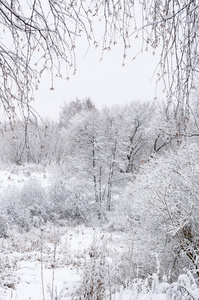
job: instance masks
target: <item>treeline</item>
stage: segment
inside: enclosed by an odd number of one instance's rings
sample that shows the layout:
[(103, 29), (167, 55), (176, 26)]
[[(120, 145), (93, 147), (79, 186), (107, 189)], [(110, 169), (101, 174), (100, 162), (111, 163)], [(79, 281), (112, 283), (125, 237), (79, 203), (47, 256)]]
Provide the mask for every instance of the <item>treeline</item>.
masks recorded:
[(27, 231), (33, 226), (37, 226), (51, 222), (62, 225), (66, 222), (93, 224), (108, 224), (109, 230), (121, 230), (129, 233), (129, 237), (131, 252), (131, 273), (133, 278), (138, 268), (142, 278), (149, 274), (157, 271), (162, 275), (170, 273), (173, 281), (186, 268), (194, 273), (199, 279), (199, 267), (198, 262), (199, 250), (199, 224), (198, 220), (199, 210), (199, 181), (198, 122), (199, 118), (197, 105), (192, 105), (192, 109), (186, 124), (180, 124), (176, 122), (175, 111), (169, 111), (169, 107), (161, 103), (144, 103), (134, 102), (121, 106), (115, 106), (98, 110), (89, 98), (82, 100), (76, 100), (65, 104), (60, 112), (60, 118), (58, 122), (47, 121), (39, 126), (29, 123), (28, 130), (24, 131), (23, 124), (16, 124), (14, 130), (10, 130), (6, 123), (1, 129), (1, 149), (0, 158), (2, 164), (27, 165), (27, 164), (42, 165), (44, 169), (51, 173), (51, 185), (44, 188), (38, 183), (31, 181), (20, 190), (13, 189), (5, 193), (1, 199), (2, 215), (0, 227), (2, 236), (6, 237), (10, 229), (15, 225), (18, 229)]
[(154, 104), (134, 102), (126, 105), (115, 106), (98, 110), (90, 99), (89, 98), (82, 100), (77, 99), (65, 104), (60, 111), (60, 118), (58, 122), (47, 121), (43, 124), (36, 125), (31, 123), (28, 124), (28, 129), (24, 130), (23, 124), (19, 123), (15, 124), (14, 130), (11, 130), (8, 124), (2, 125), (1, 132), (1, 148), (0, 159), (2, 163), (10, 163), (18, 165), (28, 163), (41, 164), (45, 166), (55, 164), (60, 167), (62, 180), (67, 180), (71, 179), (75, 182), (81, 182), (85, 180), (90, 184), (92, 192), (92, 197), (95, 202), (106, 202), (107, 209), (110, 210), (112, 197), (118, 188), (125, 186), (127, 181), (138, 171), (140, 166), (149, 160), (155, 153), (159, 153), (171, 147), (171, 144), (181, 143), (180, 137), (177, 134), (166, 113), (166, 109), (163, 105), (158, 107)]

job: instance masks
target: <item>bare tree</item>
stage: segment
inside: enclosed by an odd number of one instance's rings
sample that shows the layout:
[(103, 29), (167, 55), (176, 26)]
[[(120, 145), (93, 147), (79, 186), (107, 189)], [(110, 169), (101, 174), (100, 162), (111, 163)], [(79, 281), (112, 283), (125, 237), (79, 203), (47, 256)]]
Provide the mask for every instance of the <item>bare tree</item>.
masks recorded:
[[(118, 42), (118, 38), (123, 39), (124, 51), (124, 60), (131, 45), (133, 37), (141, 36), (143, 42), (140, 51), (147, 50), (151, 47), (154, 53), (157, 48), (161, 47), (159, 79), (163, 79), (169, 106), (173, 103), (177, 122), (185, 124), (189, 117), (189, 102), (190, 92), (194, 87), (194, 76), (197, 71), (198, 59), (199, 0), (187, 0), (181, 1), (175, 0), (155, 1), (157, 0), (143, 1), (125, 0), (120, 1), (100, 0), (86, 1), (66, 0), (27, 0), (22, 2), (18, 0), (0, 0), (0, 23), (2, 35), (0, 42), (0, 85), (1, 103), (10, 120), (14, 120), (19, 109), (27, 121), (30, 117), (30, 113), (34, 113), (30, 106), (30, 102), (39, 83), (39, 79), (44, 70), (49, 70), (52, 76), (64, 76), (68, 78), (68, 69), (72, 68), (76, 72), (75, 48), (77, 39), (81, 36), (87, 40), (89, 45), (94, 44), (97, 48), (102, 39), (102, 52), (108, 50)], [(101, 37), (95, 38), (95, 20), (100, 21)], [(65, 74), (62, 70), (65, 65)]]
[(197, 73), (198, 63), (198, 39), (199, 17), (199, 1), (191, 0), (180, 1), (176, 0), (168, 1), (151, 1), (143, 2), (143, 24), (144, 38), (146, 49), (150, 46), (155, 50), (156, 48), (161, 47), (161, 50), (159, 66), (159, 79), (163, 79), (165, 86), (165, 90), (168, 103), (168, 112), (171, 105), (172, 109), (172, 114), (174, 109), (177, 126), (180, 131), (184, 130), (189, 119), (189, 103), (191, 91), (196, 88), (194, 80)]
[(49, 70), (52, 76), (52, 90), (53, 88), (53, 76), (61, 76), (61, 66), (65, 64), (65, 74), (68, 78), (68, 68), (72, 66), (74, 73), (76, 69), (75, 60), (75, 43), (76, 39), (80, 34), (82, 30), (88, 40), (91, 40), (91, 26), (88, 16), (88, 12), (84, 11), (83, 0), (77, 5), (76, 1), (61, 1), (47, 0), (43, 1), (37, 0), (30, 0), (24, 1), (14, 0), (6, 1), (0, 1), (0, 25), (3, 33), (0, 43), (0, 87), (1, 103), (11, 122), (14, 121), (20, 111), (26, 120), (30, 119), (30, 114), (36, 114), (30, 105), (30, 101), (33, 99), (34, 91), (38, 86), (40, 77), (44, 70)]

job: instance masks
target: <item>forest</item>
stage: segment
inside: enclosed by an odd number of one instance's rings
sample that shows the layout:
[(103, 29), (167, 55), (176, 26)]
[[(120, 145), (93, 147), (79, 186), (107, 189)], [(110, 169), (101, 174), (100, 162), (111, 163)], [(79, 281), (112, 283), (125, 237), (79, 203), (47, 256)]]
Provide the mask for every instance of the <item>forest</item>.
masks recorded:
[[(155, 295), (160, 299), (198, 299), (199, 293), (197, 286), (199, 275), (198, 255), (199, 177), (198, 124), (199, 120), (198, 109), (198, 101), (194, 101), (185, 132), (180, 133), (174, 117), (168, 110), (167, 104), (155, 101), (150, 103), (135, 102), (98, 109), (90, 98), (81, 99), (77, 99), (64, 104), (60, 111), (60, 117), (58, 122), (47, 120), (38, 124), (29, 123), (27, 132), (22, 122), (15, 123), (14, 131), (8, 122), (1, 125), (1, 151), (0, 155), (1, 167), (1, 210), (0, 231), (1, 255), (0, 260), (2, 285), (6, 299), (11, 299), (9, 290), (16, 290), (17, 282), (11, 275), (18, 268), (13, 261), (16, 253), (38, 253), (41, 266), (41, 279), (47, 263), (52, 260), (50, 268), (56, 279), (56, 270), (60, 268), (63, 259), (69, 260), (67, 249), (61, 249), (61, 240), (68, 230), (72, 230), (71, 237), (75, 231), (85, 231), (84, 236), (91, 239), (84, 253), (84, 263), (79, 259), (75, 266), (82, 275), (80, 287), (66, 295), (62, 285), (58, 294), (52, 281), (48, 299), (114, 299), (121, 288), (132, 292), (117, 299), (157, 299), (155, 298), (138, 298)], [(43, 296), (28, 299), (45, 299), (44, 284), (45, 277), (40, 282), (43, 288)], [(47, 240), (51, 240), (51, 257), (47, 256), (48, 251)], [(34, 260), (31, 254), (20, 260)], [(71, 257), (69, 264), (75, 264)]]
[[(198, 85), (199, 45), (198, 41), (199, 17), (199, 0), (151, 0), (147, 1), (121, 0), (0, 0), (0, 150), (0, 300), (199, 300), (199, 261), (199, 155), (198, 140), (199, 134)], [(78, 69), (78, 54), (85, 48), (85, 56), (91, 48), (100, 50), (100, 60), (115, 47), (122, 49), (120, 57), (124, 68), (129, 56), (132, 62), (142, 53), (147, 52), (159, 59), (151, 74), (156, 78), (155, 100), (150, 102), (135, 102), (98, 109), (94, 98), (74, 99), (65, 103), (60, 110), (59, 121), (42, 120), (33, 103), (44, 74), (48, 75), (48, 89), (54, 91), (55, 77), (68, 82)], [(157, 86), (163, 87), (163, 101), (156, 97)]]

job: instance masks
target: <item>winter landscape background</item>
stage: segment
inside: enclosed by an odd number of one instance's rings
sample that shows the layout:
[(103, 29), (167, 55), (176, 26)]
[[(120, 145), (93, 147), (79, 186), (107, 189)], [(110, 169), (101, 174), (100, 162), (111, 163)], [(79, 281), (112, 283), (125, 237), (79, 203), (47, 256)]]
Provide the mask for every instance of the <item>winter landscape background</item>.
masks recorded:
[(0, 155), (1, 167), (1, 205), (0, 242), (1, 246), (0, 261), (0, 298), (21, 300), (62, 299), (193, 299), (199, 298), (198, 281), (198, 222), (199, 208), (198, 195), (199, 191), (198, 112), (197, 101), (192, 103), (192, 109), (186, 135), (181, 135), (176, 131), (173, 116), (168, 114), (165, 103), (145, 103), (133, 102), (127, 105), (108, 107), (98, 110), (90, 98), (81, 100), (77, 99), (65, 104), (60, 111), (60, 118), (58, 122), (47, 120), (39, 125), (29, 124), (28, 132), (24, 131), (23, 123), (15, 124), (15, 131), (6, 123), (1, 126), (1, 151)]
[[(145, 1), (119, 0), (0, 0), (0, 251), (0, 300), (179, 300), (199, 300), (199, 294), (199, 142), (198, 77), (199, 55), (199, 0), (151, 0)], [(61, 100), (66, 100), (57, 114), (57, 110)], [(79, 69), (80, 78), (74, 79)], [(109, 102), (122, 104), (108, 106)], [(152, 90), (149, 77), (153, 77)], [(53, 120), (41, 117), (53, 116)], [(132, 103), (131, 99), (142, 99)]]

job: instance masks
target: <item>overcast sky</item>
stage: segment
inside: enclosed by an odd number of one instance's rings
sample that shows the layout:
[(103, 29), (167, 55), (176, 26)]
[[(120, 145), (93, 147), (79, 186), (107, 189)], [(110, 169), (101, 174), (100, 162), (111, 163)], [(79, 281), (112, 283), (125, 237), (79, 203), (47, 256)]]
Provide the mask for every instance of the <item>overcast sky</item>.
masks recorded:
[[(153, 100), (155, 96), (155, 89), (157, 76), (153, 75), (158, 62), (157, 55), (153, 56), (151, 53), (141, 53), (134, 60), (133, 57), (138, 51), (139, 45), (135, 43), (129, 51), (125, 67), (122, 67), (123, 55), (122, 47), (118, 46), (114, 47), (110, 52), (104, 54), (103, 60), (100, 61), (101, 50), (97, 50), (91, 47), (85, 57), (86, 46), (80, 44), (77, 50), (77, 71), (76, 75), (71, 75), (69, 81), (64, 79), (55, 79), (54, 84), (55, 91), (50, 90), (51, 86), (50, 77), (46, 73), (42, 78), (39, 89), (36, 93), (33, 106), (43, 118), (50, 117), (51, 119), (58, 120), (60, 108), (63, 103), (78, 98), (82, 99), (86, 97), (90, 97), (97, 107), (110, 106), (114, 104), (124, 104), (132, 100), (147, 101)], [(158, 98), (162, 98), (161, 87), (157, 94)]]

